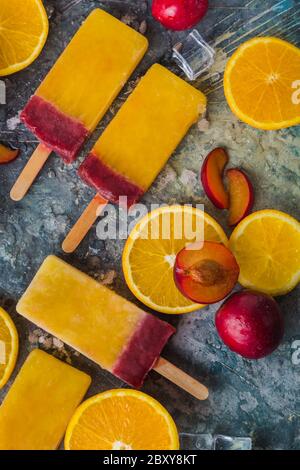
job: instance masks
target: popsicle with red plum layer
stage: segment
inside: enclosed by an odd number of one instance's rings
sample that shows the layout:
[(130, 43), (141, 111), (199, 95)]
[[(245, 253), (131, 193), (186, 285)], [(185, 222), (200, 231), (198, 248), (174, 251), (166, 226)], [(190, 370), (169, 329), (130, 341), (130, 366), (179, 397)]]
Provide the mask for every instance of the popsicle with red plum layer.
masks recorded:
[(54, 256), (49, 256), (43, 263), (17, 305), (17, 312), (39, 326), (62, 340), (122, 380), (135, 387), (141, 386), (150, 369), (154, 369), (200, 399), (205, 399), (209, 393), (205, 387), (165, 360), (159, 357), (169, 337), (176, 331), (171, 325), (147, 313), (80, 271)]
[(104, 206), (107, 202), (118, 203), (121, 197), (126, 197), (128, 207), (136, 203), (149, 188), (193, 123), (197, 121), (206, 109), (206, 98), (201, 92), (159, 64), (154, 64), (140, 81), (135, 89), (102, 134), (90, 153), (79, 168), (79, 174), (83, 180), (96, 189), (98, 194), (84, 212), (63, 243), (63, 249), (67, 252), (73, 251), (78, 245), (96, 219), (99, 206)]
[(12, 199), (19, 200), (24, 196), (46, 160), (52, 151), (56, 152), (67, 164), (74, 161), (82, 145), (94, 129), (124, 85), (135, 68), (143, 57), (148, 45), (147, 39), (143, 36), (111, 15), (100, 9), (95, 9), (89, 15), (27, 104), (21, 114), (21, 118), (24, 123), (33, 133), (41, 143), (37, 148), (12, 189), (11, 194)]

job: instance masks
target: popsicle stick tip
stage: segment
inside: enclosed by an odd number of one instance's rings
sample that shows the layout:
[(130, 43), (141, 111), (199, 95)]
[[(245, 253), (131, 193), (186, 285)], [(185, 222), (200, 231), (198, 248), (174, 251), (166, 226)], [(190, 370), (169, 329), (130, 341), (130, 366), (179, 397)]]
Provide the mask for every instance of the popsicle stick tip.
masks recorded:
[(25, 194), (23, 194), (17, 190), (19, 189), (14, 186), (11, 190), (10, 193), (10, 197), (13, 201), (17, 202), (23, 199), (24, 195)]
[(69, 239), (67, 238), (63, 241), (62, 246), (62, 250), (66, 253), (68, 254), (73, 252), (76, 248), (77, 247), (73, 247), (72, 244), (69, 243)]
[(164, 377), (166, 378), (199, 400), (205, 400), (209, 397), (209, 392), (206, 386), (199, 382), (195, 379), (165, 359), (160, 357), (154, 367), (154, 370)]
[(209, 395), (209, 391), (203, 384), (202, 393), (202, 400), (204, 400), (208, 399)]
[(66, 237), (62, 244), (62, 248), (65, 253), (70, 253), (74, 252), (86, 235), (100, 214), (103, 210), (107, 203), (107, 200), (103, 199), (100, 195), (96, 194), (95, 196), (79, 218)]
[(51, 153), (51, 149), (42, 144), (39, 144), (24, 167), (12, 188), (10, 192), (10, 196), (12, 200), (16, 201), (20, 201), (27, 193), (31, 186), (34, 181), (43, 167), (48, 158)]

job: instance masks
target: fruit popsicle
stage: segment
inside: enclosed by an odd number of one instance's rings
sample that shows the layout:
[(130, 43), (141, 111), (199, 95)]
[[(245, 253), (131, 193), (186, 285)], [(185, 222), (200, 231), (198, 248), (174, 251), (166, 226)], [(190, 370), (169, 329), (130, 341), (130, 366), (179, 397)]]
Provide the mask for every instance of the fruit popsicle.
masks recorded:
[(84, 22), (21, 113), (21, 119), (40, 141), (43, 145), (41, 150), (55, 151), (67, 163), (74, 161), (83, 143), (94, 129), (124, 85), (135, 68), (142, 58), (148, 46), (147, 39), (143, 36), (111, 15), (100, 9), (94, 9)]
[(83, 398), (90, 384), (91, 380), (88, 375), (64, 363), (43, 351), (36, 349), (30, 353), (4, 400), (0, 408), (0, 450), (54, 450), (59, 446), (69, 422), (75, 410)]
[[(46, 258), (17, 305), (17, 312), (39, 326), (62, 340), (122, 380), (135, 387), (141, 386), (149, 370), (155, 366), (160, 354), (168, 339), (176, 331), (171, 325), (147, 313), (88, 276), (56, 257), (51, 255)], [(207, 389), (201, 385), (197, 383), (203, 394), (207, 396)], [(184, 383), (188, 384), (190, 377), (181, 372), (185, 376)]]
[(206, 99), (202, 93), (159, 64), (154, 64), (140, 81), (136, 88), (103, 133), (88, 156), (80, 167), (79, 174), (85, 181), (96, 189), (101, 196), (112, 202), (118, 202), (120, 196), (127, 196), (128, 206), (134, 204), (148, 189), (192, 124), (196, 122), (205, 109)]
[(68, 235), (63, 243), (64, 252), (72, 252), (77, 247), (99, 215), (99, 208), (109, 202), (118, 203), (121, 196), (127, 197), (127, 205), (130, 206), (136, 202), (150, 186), (171, 155), (185, 135), (192, 124), (196, 122), (205, 110), (206, 106), (206, 98), (201, 92), (159, 64), (154, 64), (140, 81), (136, 88), (103, 133), (88, 156), (79, 168), (79, 173), (82, 179), (96, 189), (98, 193), (86, 209)]

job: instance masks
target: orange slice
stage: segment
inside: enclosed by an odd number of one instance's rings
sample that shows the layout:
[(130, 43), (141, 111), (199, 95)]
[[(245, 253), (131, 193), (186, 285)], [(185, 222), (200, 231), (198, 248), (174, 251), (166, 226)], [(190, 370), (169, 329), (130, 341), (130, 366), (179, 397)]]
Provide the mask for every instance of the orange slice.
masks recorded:
[(0, 76), (9, 75), (23, 69), (32, 63), (39, 55), (46, 41), (48, 34), (48, 19), (45, 9), (41, 0), (1, 0), (0, 13)]
[(300, 123), (300, 49), (290, 43), (274, 37), (259, 37), (247, 41), (238, 48), (227, 63), (224, 76), (224, 92), (229, 105), (234, 114), (240, 119), (253, 127), (266, 130), (274, 130), (289, 127)]
[(203, 306), (193, 302), (182, 295), (175, 285), (173, 271), (176, 255), (187, 245), (194, 242), (203, 240), (220, 242), (227, 246), (228, 240), (221, 226), (210, 216), (201, 210), (188, 206), (175, 205), (161, 207), (149, 213), (139, 221), (130, 234), (124, 248), (122, 262), (125, 279), (130, 290), (142, 303), (159, 312), (171, 314), (181, 314), (197, 310)]
[(273, 210), (262, 210), (253, 213), (241, 221), (234, 230), (230, 238), (230, 247), (235, 256), (240, 267), (240, 271), (239, 282), (245, 287), (254, 289), (274, 296), (285, 294), (294, 288), (300, 282), (300, 224), (297, 220), (281, 211)]
[(65, 438), (65, 450), (179, 450), (179, 438), (175, 423), (169, 413), (161, 404), (151, 397), (141, 392), (128, 389), (117, 389), (95, 395), (81, 404), (70, 421)]
[(18, 353), (18, 336), (16, 328), (13, 322), (8, 314), (4, 309), (0, 307), (0, 390), (6, 384), (10, 377), (14, 369)]

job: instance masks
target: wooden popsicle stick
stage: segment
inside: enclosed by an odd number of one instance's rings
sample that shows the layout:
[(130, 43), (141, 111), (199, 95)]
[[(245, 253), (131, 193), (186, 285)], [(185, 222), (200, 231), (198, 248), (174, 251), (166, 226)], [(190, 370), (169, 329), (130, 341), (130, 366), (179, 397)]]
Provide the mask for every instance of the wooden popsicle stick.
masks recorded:
[(106, 205), (108, 201), (97, 194), (86, 208), (68, 234), (62, 244), (62, 248), (64, 252), (68, 253), (72, 253), (78, 246), (84, 238), (100, 214), (100, 207), (103, 206), (102, 211)]
[(153, 369), (161, 375), (169, 380), (187, 392), (191, 395), (200, 400), (204, 400), (208, 398), (209, 392), (207, 388), (202, 384), (168, 361), (161, 357), (160, 357), (155, 365)]
[(15, 183), (10, 192), (10, 196), (12, 200), (17, 201), (21, 200), (26, 194), (37, 176), (47, 160), (52, 151), (52, 150), (42, 144), (39, 144), (23, 169)]

